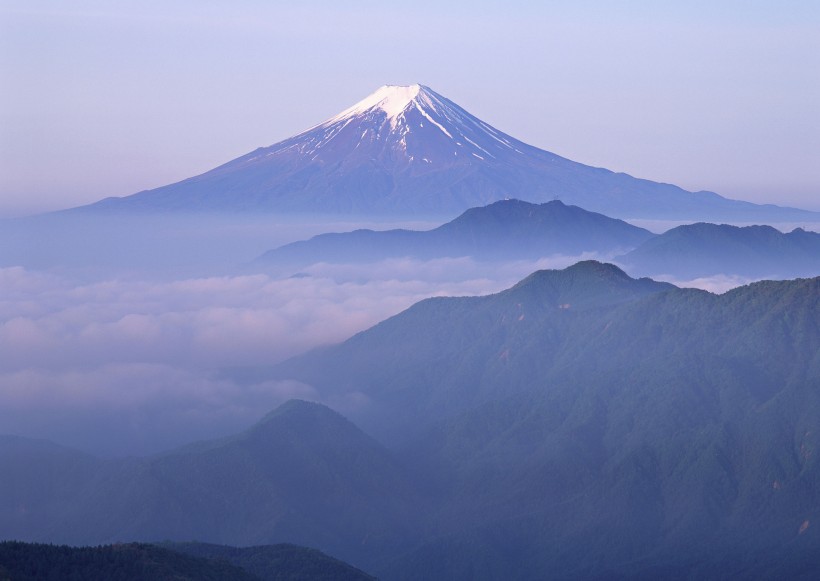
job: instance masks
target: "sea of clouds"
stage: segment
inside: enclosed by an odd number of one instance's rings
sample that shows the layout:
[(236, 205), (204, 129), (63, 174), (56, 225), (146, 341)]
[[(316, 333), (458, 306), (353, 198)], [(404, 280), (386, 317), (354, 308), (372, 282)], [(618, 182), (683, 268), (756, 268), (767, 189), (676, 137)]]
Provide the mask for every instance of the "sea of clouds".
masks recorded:
[[(320, 345), (339, 342), (427, 297), (477, 295), (501, 291), (537, 269), (564, 267), (586, 257), (556, 257), (535, 262), (523, 261), (497, 266), (462, 258), (427, 261), (400, 259), (360, 265), (315, 265), (292, 277), (257, 274), (194, 277), (175, 280), (116, 278), (79, 282), (70, 276), (14, 267), (0, 269), (0, 433), (47, 439), (102, 455), (142, 454), (156, 452), (192, 441), (217, 437), (244, 430), (276, 406), (291, 398), (322, 400), (310, 386), (291, 381), (238, 381), (223, 370), (266, 367)], [(698, 287), (721, 292), (746, 281), (722, 277), (694, 281)]]

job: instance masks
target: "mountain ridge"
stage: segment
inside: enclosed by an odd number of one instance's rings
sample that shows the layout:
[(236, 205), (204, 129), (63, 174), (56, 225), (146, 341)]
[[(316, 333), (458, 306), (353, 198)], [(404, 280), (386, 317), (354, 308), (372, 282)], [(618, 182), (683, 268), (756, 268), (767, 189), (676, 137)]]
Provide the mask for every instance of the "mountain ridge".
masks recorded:
[(522, 142), (490, 126), (445, 97), (422, 85), (383, 87), (345, 111), (305, 131), (267, 147), (260, 148), (192, 178), (121, 198), (109, 198), (71, 211), (120, 212), (263, 212), (384, 216), (446, 216), (509, 197), (541, 202), (557, 199), (618, 218), (693, 219), (714, 218), (784, 220), (820, 220), (820, 213), (726, 199), (712, 192), (688, 192), (680, 188), (578, 163)]
[(623, 248), (633, 248), (655, 235), (647, 230), (555, 200), (541, 204), (533, 204), (518, 200), (503, 200), (481, 207), (468, 209), (454, 219), (430, 230), (356, 230), (351, 232), (320, 234), (310, 239), (291, 243), (265, 253), (255, 261), (260, 265), (305, 265), (317, 262), (369, 262), (391, 258), (407, 257), (425, 259), (468, 256), (475, 259), (488, 261), (534, 259), (555, 255), (612, 254)]
[(770, 226), (760, 225), (740, 227), (724, 224), (697, 223), (677, 227), (646, 241), (628, 253), (615, 259), (636, 273), (657, 275), (664, 274), (685, 277), (712, 276), (722, 274), (766, 278), (775, 277), (784, 278), (810, 277), (820, 275), (820, 234), (797, 228), (786, 234)]
[[(316, 547), (388, 579), (518, 579), (557, 576), (563, 579), (725, 578), (740, 574), (752, 578), (816, 577), (820, 542), (817, 484), (820, 475), (820, 278), (756, 282), (719, 295), (628, 276), (615, 265), (586, 260), (561, 271), (540, 271), (494, 296), (429, 298), (338, 345), (308, 353), (268, 370), (260, 381), (286, 377), (309, 383), (325, 401), (355, 402), (343, 416), (316, 403), (292, 400), (237, 436), (198, 450), (178, 450), (165, 456), (102, 462), (77, 483), (61, 476), (77, 468), (75, 456), (56, 451), (52, 489), (37, 490), (37, 470), (21, 470), (7, 453), (0, 476), (0, 536), (82, 537), (81, 542), (147, 537), (247, 544), (287, 541)], [(41, 514), (19, 510), (21, 501)]]

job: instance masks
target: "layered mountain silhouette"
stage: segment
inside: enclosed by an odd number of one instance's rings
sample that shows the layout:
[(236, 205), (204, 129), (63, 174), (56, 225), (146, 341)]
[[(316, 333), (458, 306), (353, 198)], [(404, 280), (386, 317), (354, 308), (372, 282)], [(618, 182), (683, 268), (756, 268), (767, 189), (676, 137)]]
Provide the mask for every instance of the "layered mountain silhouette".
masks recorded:
[(485, 578), (545, 577), (558, 570), (560, 578), (724, 578), (731, 575), (787, 575), (818, 574), (813, 552), (820, 548), (820, 536), (810, 528), (818, 517), (816, 489), (820, 471), (814, 452), (820, 440), (820, 278), (781, 282), (763, 281), (719, 295), (631, 278), (612, 266), (588, 261), (562, 271), (537, 272), (508, 291), (482, 298), (429, 299), (336, 347), (319, 350), (281, 365), (282, 376), (307, 381), (324, 393), (355, 389), (370, 400), (370, 409), (353, 416), (366, 430), (406, 450), (449, 504), (438, 535), (398, 561), (396, 578), (470, 578), (471, 565)]
[(192, 540), (241, 545), (256, 545), (286, 542), (319, 547), (333, 554), (351, 555), (361, 561), (363, 542), (369, 554), (397, 548), (397, 538), (403, 538), (414, 525), (414, 511), (423, 507), (398, 464), (381, 446), (335, 412), (321, 405), (293, 400), (276, 409), (248, 431), (226, 439), (199, 443), (155, 457), (118, 460), (100, 460), (49, 444), (18, 438), (0, 437), (0, 464), (5, 467), (0, 477), (0, 538), (83, 544), (93, 544), (129, 540)]
[(677, 227), (646, 241), (626, 255), (618, 257), (618, 261), (628, 267), (631, 272), (643, 274), (668, 274), (689, 278), (722, 274), (732, 274), (755, 278), (779, 278), (812, 277), (820, 274), (820, 234), (798, 228), (786, 234), (769, 226), (755, 226), (741, 227), (703, 223)]
[(540, 203), (555, 199), (620, 218), (716, 219), (757, 221), (818, 220), (818, 213), (730, 200), (710, 192), (689, 192), (673, 185), (657, 183), (578, 163), (524, 143), (490, 126), (448, 99), (423, 85), (385, 86), (345, 111), (298, 135), (247, 154), (203, 174), (170, 185), (120, 198), (107, 198), (82, 210), (117, 212), (258, 212), (400, 216), (448, 216), (510, 197)]
[[(510, 289), (490, 296), (428, 299), (338, 345), (319, 349), (257, 374), (307, 381), (328, 401), (353, 395), (359, 406), (347, 415), (377, 440), (326, 407), (299, 401), (285, 404), (248, 431), (231, 438), (202, 443), (151, 458), (102, 461), (42, 443), (8, 438), (0, 441), (0, 524), (2, 537), (96, 543), (119, 539), (161, 538), (243, 544), (289, 541), (319, 548), (386, 579), (480, 579), (811, 578), (818, 575), (820, 544), (817, 484), (820, 480), (820, 278), (759, 282), (718, 295), (630, 277), (613, 265), (588, 260), (566, 269), (536, 272)], [(26, 485), (46, 471), (51, 482), (43, 487)]]
[[(355, 390), (366, 395), (373, 410), (362, 409), (355, 417), (371, 433), (388, 442), (411, 440), (437, 421), (474, 406), (530, 387), (533, 382), (545, 382), (557, 358), (567, 356), (567, 365), (584, 360), (586, 353), (561, 354), (566, 337), (587, 331), (583, 326), (588, 318), (599, 319), (601, 310), (607, 311), (645, 296), (677, 289), (673, 285), (647, 279), (633, 279), (614, 265), (585, 260), (563, 270), (539, 270), (506, 291), (483, 297), (436, 297), (426, 300), (339, 345), (318, 349), (280, 364), (273, 371), (276, 377), (298, 379), (318, 388), (322, 393), (338, 395)], [(583, 336), (575, 339), (584, 345)]]
[(538, 205), (516, 200), (504, 200), (482, 207), (468, 210), (452, 221), (429, 231), (397, 230), (380, 231), (358, 230), (352, 232), (322, 234), (305, 241), (291, 243), (266, 253), (258, 259), (257, 264), (298, 266), (321, 262), (370, 262), (393, 257), (409, 257), (423, 259), (469, 256), (481, 260), (509, 260), (534, 259), (558, 254), (576, 256), (585, 253), (611, 254), (618, 249), (633, 248), (654, 236), (651, 232), (624, 222), (555, 201)]

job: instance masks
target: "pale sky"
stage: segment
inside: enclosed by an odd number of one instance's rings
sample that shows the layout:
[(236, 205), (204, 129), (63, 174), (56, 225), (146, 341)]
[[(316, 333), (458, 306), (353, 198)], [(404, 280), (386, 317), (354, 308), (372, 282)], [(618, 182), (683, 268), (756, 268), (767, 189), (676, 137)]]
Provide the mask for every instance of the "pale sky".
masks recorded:
[(273, 144), (334, 115), (384, 84), (424, 83), (506, 133), (573, 160), (695, 190), (708, 189), (732, 198), (820, 209), (820, 2), (752, 0), (668, 2), (650, 1), (528, 1), (378, 2), (318, 0), (286, 3), (257, 0), (72, 1), (0, 0), (0, 217), (63, 208), (156, 187), (198, 174), (258, 147)]

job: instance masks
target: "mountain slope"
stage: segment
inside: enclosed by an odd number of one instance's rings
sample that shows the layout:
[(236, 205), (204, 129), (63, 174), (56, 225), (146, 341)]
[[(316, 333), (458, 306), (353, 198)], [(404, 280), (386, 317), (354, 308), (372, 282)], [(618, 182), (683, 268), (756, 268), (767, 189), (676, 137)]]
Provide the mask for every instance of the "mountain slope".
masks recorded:
[(95, 547), (76, 547), (10, 542), (1, 542), (0, 547), (0, 581), (80, 580), (87, 581), (110, 581), (116, 579), (138, 581), (261, 581), (258, 577), (226, 562), (193, 557), (148, 544), (123, 544)]
[(482, 402), (526, 389), (535, 381), (545, 381), (538, 373), (546, 373), (573, 327), (584, 323), (589, 311), (608, 310), (619, 304), (676, 287), (646, 279), (634, 280), (612, 265), (587, 260), (561, 271), (538, 271), (510, 289), (490, 296), (457, 298), (438, 297), (425, 300), (337, 346), (316, 350), (278, 365), (273, 371), (277, 377), (297, 378), (316, 387), (323, 393), (338, 395), (354, 390), (366, 395), (368, 405), (350, 415), (368, 431), (387, 441), (400, 440), (421, 432), (434, 421), (467, 409)]
[[(739, 574), (767, 578), (818, 570), (809, 559), (820, 547), (820, 536), (811, 528), (819, 517), (816, 487), (820, 474), (814, 451), (820, 443), (820, 279), (757, 283), (720, 295), (635, 281), (610, 265), (591, 263), (563, 271), (539, 272), (508, 291), (489, 297), (425, 301), (339, 346), (310, 354), (282, 366), (283, 376), (301, 378), (326, 391), (355, 387), (371, 400), (372, 408), (357, 415), (358, 422), (384, 437), (402, 442), (420, 474), (427, 474), (432, 495), (445, 499), (434, 534), (385, 569), (385, 576), (406, 579), (430, 577), (458, 579), (533, 578), (560, 571), (560, 578), (723, 578)], [(416, 431), (419, 422), (427, 422), (428, 430)]]
[(0, 539), (54, 539), (50, 535), (56, 523), (71, 518), (76, 501), (93, 484), (94, 476), (101, 467), (102, 462), (94, 457), (45, 441), (2, 435), (0, 440), (0, 521), (2, 528)]
[[(361, 560), (363, 554), (375, 555), (398, 542), (415, 524), (413, 509), (423, 506), (404, 472), (387, 451), (338, 414), (321, 405), (299, 401), (286, 402), (246, 432), (225, 439), (199, 443), (155, 457), (99, 461), (88, 468), (82, 485), (65, 491), (58, 476), (51, 479), (59, 489), (45, 510), (47, 522), (29, 522), (25, 513), (18, 518), (24, 521), (12, 530), (3, 523), (0, 538), (55, 541), (82, 544), (128, 540), (191, 540), (248, 545), (286, 542), (317, 547), (327, 552)], [(14, 506), (27, 491), (21, 489), (4, 500)], [(16, 477), (0, 472), (0, 489), (7, 489), (6, 481)]]
[(286, 581), (290, 580), (367, 581), (375, 578), (343, 562), (332, 558), (316, 550), (292, 545), (276, 545), (242, 548), (198, 543), (122, 544), (91, 547), (76, 547), (8, 542), (0, 542), (0, 580), (29, 581), (48, 579), (95, 581), (110, 581), (114, 579), (157, 581), (162, 580), (189, 581)]
[(690, 278), (720, 274), (731, 274), (757, 278), (768, 277), (787, 278), (817, 276), (820, 272), (820, 234), (803, 230), (798, 228), (789, 233), (783, 233), (769, 226), (752, 226), (744, 227), (700, 223), (676, 227), (650, 240), (617, 259), (633, 272), (643, 274), (667, 274)]
[(332, 558), (316, 550), (287, 544), (247, 547), (236, 547), (198, 543), (162, 543), (162, 547), (191, 556), (213, 560), (226, 561), (254, 575), (262, 581), (280, 581), (309, 579), (313, 581), (373, 581), (375, 578), (341, 561)]
[(816, 578), (820, 570), (820, 504), (818, 500), (820, 432), (820, 278), (759, 282), (719, 295), (630, 277), (613, 265), (588, 261), (560, 271), (539, 271), (495, 296), (428, 299), (335, 347), (320, 349), (268, 370), (268, 375), (309, 381), (326, 399), (358, 403), (351, 417), (392, 444), (387, 450), (336, 413), (318, 404), (291, 401), (236, 437), (195, 444), (157, 457), (96, 463), (84, 479), (60, 478), (88, 459), (53, 446), (7, 440), (9, 450), (21, 445), (26, 454), (5, 454), (0, 479), (4, 507), (15, 507), (27, 492), (25, 464), (29, 452), (55, 468), (52, 485), (35, 496), (42, 500), (61, 493), (63, 511), (50, 504), (36, 534), (54, 540), (76, 537), (109, 539), (168, 538), (251, 544), (285, 541), (317, 546), (388, 579), (635, 579)]
[(320, 262), (368, 262), (394, 257), (410, 257), (424, 259), (469, 256), (479, 260), (508, 260), (535, 259), (558, 254), (577, 255), (584, 253), (610, 253), (620, 248), (634, 247), (654, 236), (651, 232), (614, 219), (555, 201), (538, 205), (516, 200), (504, 200), (482, 207), (468, 210), (452, 221), (429, 231), (392, 230), (386, 231), (358, 230), (347, 233), (322, 234), (305, 241), (295, 242), (267, 252), (258, 259), (258, 264), (283, 265), (302, 265)]
[(254, 151), (196, 177), (122, 198), (109, 198), (87, 207), (82, 211), (135, 212), (254, 212), (445, 217), (508, 197), (543, 203), (556, 199), (611, 216), (626, 218), (805, 220), (819, 219), (816, 213), (729, 200), (710, 192), (691, 193), (672, 185), (657, 183), (577, 163), (523, 143), (492, 127), (426, 86), (385, 86), (344, 112), (294, 137)]

